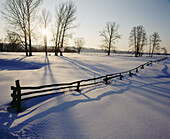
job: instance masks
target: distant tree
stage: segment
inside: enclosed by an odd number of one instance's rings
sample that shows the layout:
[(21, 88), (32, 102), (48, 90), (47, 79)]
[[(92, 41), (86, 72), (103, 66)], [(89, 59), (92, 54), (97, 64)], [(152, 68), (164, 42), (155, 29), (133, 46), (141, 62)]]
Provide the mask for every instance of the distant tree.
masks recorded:
[(50, 12), (45, 9), (44, 10), (43, 8), (42, 13), (40, 20), (41, 21), (43, 25), (43, 29), (42, 34), (43, 32), (44, 41), (45, 53), (47, 57), (47, 28), (51, 21), (51, 16)]
[(0, 39), (0, 51), (3, 51), (3, 39)]
[(102, 47), (107, 51), (109, 57), (111, 50), (111, 49), (115, 49), (115, 46), (116, 40), (121, 38), (119, 34), (118, 35), (118, 31), (119, 25), (118, 25), (114, 22), (107, 22), (105, 27), (103, 31), (100, 31), (100, 35), (103, 39), (103, 43)]
[(161, 49), (163, 52), (164, 55), (165, 53), (166, 57), (168, 53), (166, 47), (162, 47)]
[(12, 51), (12, 52), (16, 51), (21, 44), (22, 44), (22, 40), (20, 36), (20, 35), (15, 32), (12, 32), (8, 30), (7, 33), (7, 37), (6, 35), (5, 41), (6, 41), (10, 44), (6, 46), (7, 48), (6, 47), (7, 51)]
[(74, 44), (75, 42), (75, 46), (76, 48), (79, 55), (82, 48), (85, 44), (85, 42), (84, 38), (77, 38), (76, 40), (75, 38)]
[(156, 49), (157, 51), (160, 50), (160, 44), (161, 40), (159, 34), (156, 32), (154, 32), (151, 37), (151, 42), (152, 46), (151, 53), (151, 57), (152, 57), (154, 52), (155, 52)]
[(56, 46), (55, 51), (55, 55), (58, 55), (58, 51), (60, 51), (60, 55), (62, 56), (63, 55), (61, 49), (63, 49), (63, 46), (65, 39), (68, 35), (68, 31), (71, 29), (76, 27), (77, 26), (73, 26), (72, 23), (76, 20), (76, 16), (75, 15), (77, 11), (75, 4), (71, 1), (68, 2), (62, 3), (61, 3), (57, 9), (56, 7), (56, 16), (57, 22), (56, 29), (57, 27), (56, 36), (56, 40), (55, 42)]
[(149, 40), (149, 57), (151, 57), (151, 46), (152, 44), (151, 39), (152, 35), (150, 35)]
[(143, 48), (147, 43), (147, 38), (145, 30), (143, 27), (144, 26), (136, 26), (138, 27), (133, 27), (130, 33), (129, 40), (129, 47), (133, 47), (134, 53), (135, 51), (135, 56), (138, 57), (138, 56), (142, 56), (143, 52)]
[[(4, 6), (4, 10), (2, 12), (3, 15), (5, 19), (6, 19), (9, 26), (14, 29), (14, 32), (20, 33), (20, 31), (21, 29), (23, 33), (25, 44), (26, 57), (27, 56), (28, 56), (27, 40), (29, 40), (29, 56), (33, 55), (32, 54), (31, 47), (31, 36), (32, 32), (31, 25), (33, 21), (35, 16), (36, 10), (40, 4), (42, 0), (7, 0)], [(21, 34), (20, 36), (22, 36)]]

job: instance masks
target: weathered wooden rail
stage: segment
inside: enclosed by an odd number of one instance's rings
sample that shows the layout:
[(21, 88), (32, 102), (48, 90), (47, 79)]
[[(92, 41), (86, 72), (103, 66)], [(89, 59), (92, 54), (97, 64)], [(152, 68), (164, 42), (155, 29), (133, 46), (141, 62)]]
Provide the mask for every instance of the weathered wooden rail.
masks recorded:
[[(104, 82), (106, 84), (108, 84), (110, 79), (117, 78), (119, 78), (121, 81), (124, 73), (125, 74), (128, 73), (130, 77), (131, 76), (133, 75), (132, 71), (138, 72), (140, 67), (143, 70), (145, 65), (148, 66), (153, 64), (151, 63), (158, 62), (162, 61), (168, 58), (163, 58), (158, 60), (153, 61), (149, 61), (137, 67), (130, 70), (118, 73), (109, 74), (107, 75), (94, 78), (87, 79), (73, 82), (69, 83), (56, 84), (46, 85), (34, 87), (24, 87), (20, 86), (20, 81), (18, 80), (15, 81), (16, 86), (11, 86), (12, 93), (11, 95), (12, 99), (11, 106), (13, 107), (17, 107), (17, 112), (21, 112), (22, 110), (21, 101), (27, 99), (35, 97), (38, 97), (36, 96), (30, 96), (32, 97), (23, 98), (21, 97), (25, 96), (42, 93), (51, 91), (55, 91), (59, 90), (75, 88), (73, 89), (79, 92), (80, 91), (80, 87), (92, 85)], [(36, 90), (34, 91), (26, 92), (22, 93), (22, 90)], [(55, 92), (57, 93), (49, 93), (51, 94), (55, 94), (60, 92)], [(55, 87), (56, 88), (51, 88), (51, 87)], [(50, 94), (46, 94), (44, 95), (48, 95)], [(91, 83), (86, 83), (89, 82)], [(81, 84), (84, 83), (86, 84)], [(37, 95), (40, 96), (42, 95)], [(93, 81), (95, 82), (92, 82)]]

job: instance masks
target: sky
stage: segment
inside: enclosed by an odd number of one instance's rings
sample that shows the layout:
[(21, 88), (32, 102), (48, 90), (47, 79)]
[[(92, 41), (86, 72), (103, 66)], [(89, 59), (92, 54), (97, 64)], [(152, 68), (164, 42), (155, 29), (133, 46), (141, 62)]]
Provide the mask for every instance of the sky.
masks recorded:
[[(85, 47), (99, 48), (102, 43), (102, 39), (100, 36), (99, 31), (102, 31), (108, 21), (115, 22), (120, 25), (119, 30), (120, 35), (121, 33), (121, 38), (116, 44), (117, 50), (129, 50), (128, 39), (131, 30), (134, 26), (143, 25), (145, 29), (148, 36), (154, 33), (154, 32), (158, 32), (162, 40), (161, 45), (162, 47), (166, 47), (170, 53), (170, 37), (169, 33), (170, 29), (169, 30), (170, 20), (170, 0), (72, 0), (75, 4), (77, 8), (77, 19), (75, 22), (78, 26), (77, 28), (72, 30), (73, 36), (72, 40), (68, 41), (70, 45), (74, 45), (74, 39), (78, 37), (83, 37), (86, 42)], [(67, 1), (68, 0), (44, 0), (40, 8), (45, 8), (51, 12), (53, 16), (53, 21), (55, 21), (55, 6), (59, 5), (59, 3)], [(5, 35), (4, 31), (5, 23), (0, 16), (0, 39)], [(145, 46), (145, 50), (147, 51), (149, 46)], [(48, 39), (48, 44), (50, 43)]]

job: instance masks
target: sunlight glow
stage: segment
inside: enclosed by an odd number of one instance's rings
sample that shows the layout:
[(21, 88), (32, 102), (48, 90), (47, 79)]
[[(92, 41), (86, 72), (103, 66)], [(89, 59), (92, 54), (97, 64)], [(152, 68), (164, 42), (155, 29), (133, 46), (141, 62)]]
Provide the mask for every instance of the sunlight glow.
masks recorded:
[(43, 35), (47, 35), (47, 30), (45, 29), (42, 30)]

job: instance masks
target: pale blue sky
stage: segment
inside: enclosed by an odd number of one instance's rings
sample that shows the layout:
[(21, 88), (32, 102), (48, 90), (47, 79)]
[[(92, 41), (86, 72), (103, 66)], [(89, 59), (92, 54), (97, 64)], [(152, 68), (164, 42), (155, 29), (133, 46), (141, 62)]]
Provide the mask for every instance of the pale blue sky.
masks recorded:
[[(106, 22), (111, 21), (115, 22), (120, 25), (119, 32), (122, 36), (122, 37), (118, 42), (116, 46), (118, 50), (128, 50), (128, 40), (129, 34), (132, 28), (133, 27), (139, 25), (143, 25), (145, 29), (148, 36), (154, 32), (158, 32), (162, 40), (161, 46), (167, 48), (170, 53), (170, 34), (169, 36), (170, 30), (170, 0), (73, 0), (77, 7), (77, 18), (76, 23), (81, 25), (78, 28), (73, 30), (74, 31), (73, 38), (80, 37), (84, 37), (86, 41), (86, 47), (93, 47), (98, 48), (101, 43), (101, 38), (98, 33), (104, 28)], [(61, 2), (63, 2), (67, 0), (44, 0), (44, 1), (41, 7), (45, 7), (46, 9), (50, 10), (54, 19), (55, 13), (55, 5), (57, 6)], [(3, 21), (0, 24), (0, 32), (1, 30), (0, 38), (3, 34), (3, 26), (4, 28)], [(73, 45), (73, 40), (69, 42)], [(2, 17), (1, 20), (2, 21)]]

